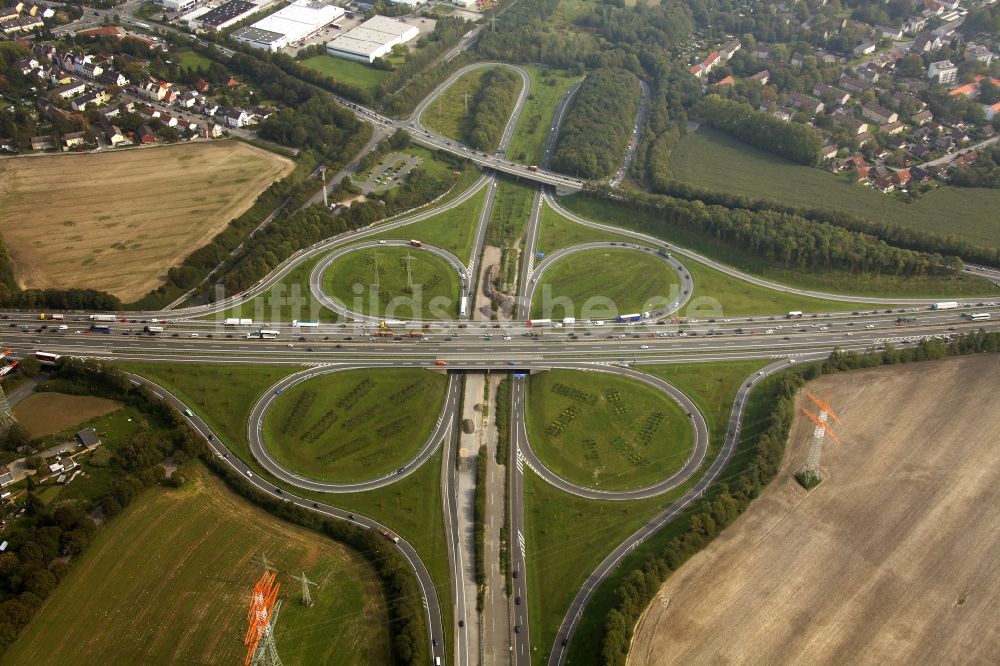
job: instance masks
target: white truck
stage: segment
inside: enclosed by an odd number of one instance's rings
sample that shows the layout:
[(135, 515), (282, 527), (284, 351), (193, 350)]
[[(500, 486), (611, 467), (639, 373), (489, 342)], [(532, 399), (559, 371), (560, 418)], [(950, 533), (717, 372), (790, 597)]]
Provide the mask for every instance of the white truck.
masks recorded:
[(296, 328), (315, 328), (319, 326), (319, 322), (315, 321), (293, 320), (292, 326)]
[(253, 319), (235, 318), (228, 318), (223, 321), (223, 326), (232, 326), (253, 325)]
[(279, 334), (279, 330), (269, 329), (260, 329), (246, 335), (246, 339), (258, 339), (267, 340), (276, 339)]
[(956, 309), (959, 307), (959, 303), (954, 301), (950, 301), (946, 302), (941, 302), (933, 304), (931, 307), (932, 310), (947, 310)]
[(117, 322), (117, 316), (112, 314), (113, 315), (101, 314), (94, 314), (89, 317), (91, 321), (98, 322)]
[(576, 319), (573, 317), (566, 317), (562, 319), (562, 324), (567, 326), (576, 324)]

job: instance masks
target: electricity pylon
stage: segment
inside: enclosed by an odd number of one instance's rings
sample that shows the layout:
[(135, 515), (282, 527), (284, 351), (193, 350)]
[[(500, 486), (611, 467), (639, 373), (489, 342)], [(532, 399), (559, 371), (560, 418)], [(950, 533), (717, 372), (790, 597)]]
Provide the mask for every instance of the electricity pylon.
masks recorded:
[(259, 557), (255, 561), (263, 568), (265, 572), (270, 571), (277, 573), (277, 570), (267, 558), (265, 553), (261, 553)]
[(318, 586), (318, 583), (308, 580), (304, 571), (303, 571), (301, 576), (292, 576), (292, 580), (298, 580), (301, 584), (301, 601), (304, 606), (309, 607), (313, 606), (313, 602), (310, 591), (310, 586)]
[(841, 444), (840, 440), (829, 424), (831, 420), (840, 426), (841, 422), (830, 406), (828, 400), (822, 400), (807, 391), (805, 396), (820, 410), (817, 415), (805, 408), (800, 409), (815, 425), (813, 436), (807, 456), (805, 468), (802, 473), (803, 477), (812, 478), (814, 483), (819, 481), (819, 467), (823, 441), (827, 435), (837, 444)]

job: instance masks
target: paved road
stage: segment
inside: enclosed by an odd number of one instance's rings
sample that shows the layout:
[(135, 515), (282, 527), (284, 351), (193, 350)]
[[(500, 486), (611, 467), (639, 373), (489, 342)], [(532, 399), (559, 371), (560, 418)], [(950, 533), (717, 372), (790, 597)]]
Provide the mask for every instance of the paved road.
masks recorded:
[[(681, 310), (691, 299), (694, 289), (693, 281), (687, 268), (677, 259), (658, 249), (640, 245), (630, 245), (626, 247), (640, 251), (654, 254), (662, 259), (677, 275), (679, 285), (676, 292), (666, 288), (654, 297), (662, 297), (671, 302), (652, 314), (652, 318), (666, 317)], [(601, 249), (618, 249), (627, 246), (623, 243), (613, 242), (590, 242), (567, 247), (546, 255), (543, 261), (534, 267), (527, 290), (526, 301), (530, 305), (534, 298), (542, 274), (554, 263), (564, 258), (583, 251)], [(543, 313), (544, 317), (548, 318), (550, 313)]]
[[(409, 241), (369, 241), (344, 247), (329, 254), (312, 269), (309, 278), (309, 286), (312, 296), (325, 307), (335, 312), (342, 317), (359, 322), (377, 323), (387, 318), (384, 313), (367, 314), (349, 309), (344, 303), (328, 295), (324, 289), (324, 275), (333, 263), (344, 256), (359, 250), (383, 247), (401, 247), (410, 248), (415, 254), (424, 251), (434, 254), (449, 263), (455, 270), (461, 285), (460, 298), (468, 296), (466, 266), (450, 251), (425, 244), (418, 248), (411, 245)], [(452, 312), (447, 314), (462, 321), (468, 318), (467, 313)], [(369, 302), (369, 306), (373, 305), (368, 298), (368, 294), (359, 294), (360, 300)], [(420, 317), (412, 317), (413, 321), (420, 321)]]
[[(589, 369), (592, 372), (601, 372), (623, 376), (645, 383), (669, 396), (691, 419), (693, 425), (692, 434), (693, 439), (691, 452), (680, 469), (667, 478), (643, 488), (617, 491), (601, 490), (572, 483), (552, 472), (539, 458), (531, 446), (526, 427), (524, 392), (515, 391), (512, 408), (514, 422), (513, 427), (520, 431), (517, 438), (519, 445), (517, 453), (518, 465), (524, 462), (545, 481), (565, 492), (582, 498), (600, 500), (637, 500), (655, 497), (674, 489), (688, 480), (701, 466), (707, 454), (709, 442), (709, 432), (704, 418), (691, 399), (682, 392), (667, 382), (654, 376), (625, 367), (615, 366), (600, 366)], [(558, 364), (551, 364), (553, 369), (558, 368)]]
[(648, 83), (640, 79), (642, 92), (639, 106), (633, 128), (622, 164), (612, 177), (610, 183), (612, 187), (617, 188), (628, 172), (634, 156), (635, 151), (641, 139), (643, 127), (648, 111), (648, 107), (651, 91)]
[(277, 478), (289, 484), (311, 491), (329, 493), (347, 493), (372, 490), (384, 487), (404, 478), (412, 473), (434, 454), (441, 441), (447, 438), (453, 423), (460, 395), (460, 383), (455, 376), (450, 378), (441, 412), (438, 417), (434, 430), (416, 455), (397, 470), (381, 477), (360, 482), (342, 483), (325, 482), (306, 478), (289, 470), (271, 455), (264, 440), (262, 424), (265, 414), (280, 394), (302, 382), (326, 374), (369, 367), (367, 363), (323, 365), (293, 374), (279, 381), (258, 399), (251, 412), (247, 432), (251, 453), (260, 465)]
[[(321, 514), (326, 517), (351, 522), (365, 529), (377, 529), (383, 526), (376, 521), (356, 513), (349, 512), (331, 505), (312, 501), (287, 492), (277, 492), (273, 485), (254, 475), (250, 469), (234, 455), (199, 416), (187, 417), (193, 429), (203, 437), (211, 451), (238, 473), (245, 476), (244, 481), (260, 492)], [(433, 580), (421, 559), (411, 544), (401, 537), (395, 545), (414, 571), (420, 590), (426, 614), (428, 634), (432, 658), (446, 658), (444, 647), (445, 643), (441, 610)], [(138, 375), (129, 375), (132, 383), (144, 385), (183, 414), (188, 406), (164, 388)]]

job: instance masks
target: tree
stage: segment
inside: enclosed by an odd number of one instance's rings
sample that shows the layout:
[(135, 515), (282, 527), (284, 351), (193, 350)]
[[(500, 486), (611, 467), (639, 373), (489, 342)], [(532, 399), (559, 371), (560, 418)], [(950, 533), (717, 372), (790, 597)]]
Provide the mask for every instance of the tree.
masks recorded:
[(18, 422), (14, 422), (10, 427), (2, 440), (2, 447), (7, 450), (14, 451), (29, 444), (31, 440), (30, 435), (24, 426)]

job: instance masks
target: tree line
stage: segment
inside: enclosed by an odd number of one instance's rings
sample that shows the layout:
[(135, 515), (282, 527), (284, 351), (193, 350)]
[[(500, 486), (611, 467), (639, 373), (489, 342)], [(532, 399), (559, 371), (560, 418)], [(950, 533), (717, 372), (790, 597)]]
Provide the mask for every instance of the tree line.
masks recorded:
[(522, 84), (521, 77), (505, 67), (496, 67), (488, 72), (481, 78), (479, 87), (470, 106), (467, 126), (463, 138), (467, 144), (480, 151), (493, 152), (498, 147)]
[(873, 350), (861, 353), (836, 350), (824, 361), (798, 367), (764, 383), (755, 390), (751, 400), (754, 405), (772, 405), (770, 414), (760, 422), (769, 424), (752, 435), (745, 433), (726, 471), (727, 480), (713, 485), (708, 492), (709, 496), (684, 514), (689, 520), (686, 530), (669, 540), (661, 549), (628, 574), (614, 592), (614, 604), (604, 620), (600, 659), (605, 666), (624, 666), (636, 623), (668, 577), (693, 555), (705, 547), (727, 526), (739, 516), (775, 477), (779, 469), (795, 410), (795, 395), (806, 382), (825, 374), (890, 365), (985, 353), (1000, 353), (1000, 332), (979, 330), (947, 341), (940, 339), (924, 339), (916, 346), (899, 350), (887, 343), (882, 351)]
[(699, 106), (700, 114), (707, 124), (736, 138), (760, 149), (807, 166), (816, 166), (819, 162), (822, 142), (818, 134), (805, 125), (782, 121), (770, 114), (754, 110), (750, 105), (723, 99), (717, 95), (708, 95)]
[(644, 214), (631, 217), (636, 226), (658, 234), (668, 227), (680, 227), (706, 238), (721, 242), (774, 264), (800, 270), (839, 270), (854, 274), (897, 275), (954, 275), (963, 265), (957, 257), (945, 257), (894, 247), (873, 236), (811, 221), (797, 215), (769, 210), (736, 209), (641, 192), (617, 192), (601, 186), (585, 196), (599, 195)]
[(956, 186), (986, 188), (996, 189), (1000, 188), (1000, 147), (990, 146), (980, 151), (976, 161), (972, 166), (957, 168), (951, 177), (951, 183)]
[(554, 169), (591, 180), (608, 176), (622, 163), (634, 124), (642, 94), (640, 83), (635, 74), (619, 68), (600, 68), (589, 74), (573, 97), (559, 131), (558, 139), (552, 162)]

